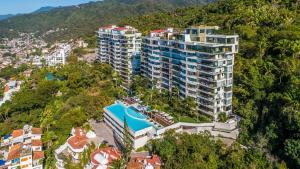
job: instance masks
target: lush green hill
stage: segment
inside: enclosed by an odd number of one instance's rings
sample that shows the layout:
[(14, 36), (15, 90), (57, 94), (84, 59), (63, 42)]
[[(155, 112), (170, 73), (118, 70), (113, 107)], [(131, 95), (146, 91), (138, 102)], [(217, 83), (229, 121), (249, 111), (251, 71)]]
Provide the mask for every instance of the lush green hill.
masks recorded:
[[(35, 13), (13, 17), (9, 19), (0, 22), (0, 37), (4, 37), (16, 35), (16, 32), (38, 32), (38, 34), (42, 34), (52, 29), (61, 28), (67, 28), (67, 30), (54, 33), (46, 36), (46, 39), (51, 40), (63, 40), (71, 38), (76, 38), (82, 35), (95, 31), (99, 25), (118, 23), (128, 16), (133, 16), (158, 11), (168, 11), (180, 7), (204, 4), (213, 0), (105, 0), (98, 2), (93, 2), (77, 6), (64, 7), (53, 9), (49, 12)], [(12, 28), (15, 31), (11, 31)]]
[(236, 58), (236, 63), (234, 71), (234, 112), (240, 115), (243, 119), (241, 126), (241, 131), (240, 142), (251, 147), (257, 147), (262, 150), (278, 156), (286, 161), (290, 168), (300, 168), (300, 54), (300, 10), (299, 1), (290, 0), (280, 1), (246, 0), (222, 0), (203, 7), (193, 7), (182, 9), (178, 9), (172, 12), (159, 13), (130, 18), (122, 22), (125, 24), (130, 24), (136, 27), (145, 33), (152, 29), (168, 27), (172, 26), (182, 28), (192, 25), (206, 24), (213, 25), (219, 25), (224, 33), (238, 33), (240, 36), (240, 54)]

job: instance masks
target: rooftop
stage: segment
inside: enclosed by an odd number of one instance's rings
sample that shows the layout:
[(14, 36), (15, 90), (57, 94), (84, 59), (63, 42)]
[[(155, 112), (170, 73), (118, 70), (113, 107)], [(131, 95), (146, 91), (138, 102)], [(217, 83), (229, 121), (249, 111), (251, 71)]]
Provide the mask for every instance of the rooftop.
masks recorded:
[(13, 160), (20, 157), (22, 149), (22, 144), (19, 144), (15, 145), (11, 147), (9, 152), (8, 154), (7, 161)]
[(85, 132), (80, 128), (76, 128), (73, 134), (74, 135), (70, 137), (67, 142), (68, 142), (69, 145), (74, 149), (80, 149), (84, 148), (84, 147), (88, 142), (87, 143), (88, 139), (86, 136)]
[(153, 168), (153, 169), (161, 166), (161, 160), (159, 156), (155, 155), (151, 156), (153, 157), (149, 156), (144, 156), (131, 158), (127, 166), (127, 169), (131, 169), (144, 168)]
[(36, 160), (44, 158), (44, 152), (42, 151), (34, 151), (33, 154), (33, 158), (32, 156), (33, 160)]
[(15, 138), (19, 137), (19, 136), (23, 135), (23, 129), (17, 129), (19, 130), (14, 130), (12, 133), (12, 137)]
[(129, 26), (125, 26), (121, 27), (114, 25), (107, 25), (109, 26), (104, 26), (99, 28), (100, 33), (101, 32), (114, 31), (118, 31), (115, 33), (121, 34), (119, 33), (123, 34), (123, 33), (127, 34), (131, 34), (138, 33), (138, 30), (133, 27)]
[(128, 29), (124, 27), (117, 27), (113, 29), (117, 31), (122, 31)]
[(155, 30), (152, 30), (151, 33), (161, 33), (167, 31), (164, 29), (159, 29)]
[[(16, 138), (23, 135), (24, 133), (24, 129), (16, 129), (18, 130), (14, 130), (12, 133), (12, 137), (15, 138)], [(32, 128), (31, 131), (32, 135), (33, 134), (41, 135), (42, 133), (42, 129), (40, 128)]]
[(42, 129), (40, 128), (32, 128), (32, 134), (42, 134)]
[(103, 148), (99, 148), (94, 151), (91, 155), (91, 162), (95, 165), (105, 165), (109, 164), (114, 160), (120, 159), (121, 157), (121, 153), (118, 149), (111, 147), (107, 147)]
[(32, 144), (31, 142), (32, 146), (42, 146), (42, 141), (40, 140), (32, 140)]

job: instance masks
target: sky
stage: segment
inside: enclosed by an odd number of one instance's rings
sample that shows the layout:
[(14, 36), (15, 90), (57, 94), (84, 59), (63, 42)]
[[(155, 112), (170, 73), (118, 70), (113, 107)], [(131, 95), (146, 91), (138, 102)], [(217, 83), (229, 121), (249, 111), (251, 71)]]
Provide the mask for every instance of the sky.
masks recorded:
[(34, 11), (40, 8), (40, 7), (51, 6), (55, 7), (60, 6), (64, 6), (75, 5), (85, 3), (92, 1), (97, 1), (95, 0), (0, 0), (0, 15), (11, 14), (25, 13), (29, 13)]

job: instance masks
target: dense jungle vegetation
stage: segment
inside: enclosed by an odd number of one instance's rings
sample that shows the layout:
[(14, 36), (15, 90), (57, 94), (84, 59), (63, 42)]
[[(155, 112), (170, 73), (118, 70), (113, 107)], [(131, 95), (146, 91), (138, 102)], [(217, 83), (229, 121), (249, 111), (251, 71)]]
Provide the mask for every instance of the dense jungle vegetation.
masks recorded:
[[(11, 132), (15, 129), (20, 128), (27, 123), (37, 127), (41, 127), (44, 133), (43, 138), (44, 147), (46, 150), (46, 167), (53, 166), (54, 162), (54, 150), (64, 143), (69, 136), (72, 127), (77, 126), (89, 127), (88, 122), (89, 119), (102, 120), (102, 115), (103, 107), (113, 103), (115, 99), (127, 94), (120, 88), (116, 86), (113, 80), (113, 69), (108, 65), (96, 63), (91, 65), (78, 61), (72, 56), (70, 64), (60, 68), (50, 68), (34, 69), (32, 76), (28, 79), (24, 79), (21, 74), (15, 74), (14, 78), (25, 80), (20, 91), (13, 96), (12, 100), (4, 103), (0, 109), (0, 136)], [(51, 80), (47, 79), (47, 73), (53, 73), (53, 76), (57, 78)]]

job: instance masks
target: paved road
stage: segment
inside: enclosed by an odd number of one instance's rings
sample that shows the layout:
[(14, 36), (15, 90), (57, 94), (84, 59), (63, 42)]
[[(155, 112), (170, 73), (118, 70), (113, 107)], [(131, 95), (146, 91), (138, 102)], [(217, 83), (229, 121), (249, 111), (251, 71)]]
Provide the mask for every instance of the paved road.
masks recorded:
[(96, 134), (97, 136), (102, 138), (106, 141), (107, 141), (109, 145), (112, 145), (116, 147), (116, 144), (114, 140), (113, 133), (112, 129), (107, 126), (104, 122), (99, 122), (99, 123), (94, 120), (90, 120), (90, 124), (92, 128)]

